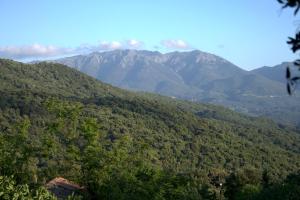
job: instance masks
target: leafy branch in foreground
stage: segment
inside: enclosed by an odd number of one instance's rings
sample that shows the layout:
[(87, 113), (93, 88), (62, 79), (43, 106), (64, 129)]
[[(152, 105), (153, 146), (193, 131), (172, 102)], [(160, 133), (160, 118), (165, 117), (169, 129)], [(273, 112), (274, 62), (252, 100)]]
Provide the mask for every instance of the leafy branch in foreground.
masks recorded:
[[(300, 76), (291, 76), (291, 74), (289, 66), (288, 66), (286, 70), (287, 87), (287, 91), (290, 96), (294, 91), (295, 91), (297, 83), (300, 78)], [(296, 10), (294, 10), (294, 14), (295, 16), (298, 12), (300, 8), (300, 0), (276, 0), (281, 4), (283, 4), (282, 8), (292, 8)], [(295, 53), (300, 50), (300, 31), (298, 31), (295, 35), (295, 37), (289, 37), (287, 43), (287, 44), (291, 45), (291, 50)], [(300, 59), (299, 59), (295, 61), (294, 60), (294, 64), (300, 71)]]
[(296, 15), (300, 8), (300, 0), (279, 0), (277, 1), (281, 4), (283, 4), (283, 7), (281, 8), (288, 8), (286, 7), (295, 8), (294, 15)]

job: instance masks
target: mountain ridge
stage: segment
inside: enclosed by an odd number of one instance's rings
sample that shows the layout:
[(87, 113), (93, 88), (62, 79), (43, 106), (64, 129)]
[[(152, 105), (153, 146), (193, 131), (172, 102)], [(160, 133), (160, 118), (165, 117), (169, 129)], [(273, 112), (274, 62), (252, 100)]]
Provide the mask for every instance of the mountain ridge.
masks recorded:
[[(282, 70), (274, 73), (274, 77), (269, 75), (269, 71), (264, 73), (259, 69), (248, 71), (242, 69), (223, 58), (210, 53), (203, 52), (198, 50), (183, 52), (172, 52), (163, 54), (159, 52), (155, 52), (143, 50), (116, 50), (105, 52), (94, 52), (90, 54), (69, 57), (51, 61), (48, 62), (60, 63), (76, 69), (102, 81), (124, 89), (129, 89), (135, 91), (145, 91), (178, 98), (207, 103), (211, 103), (225, 106), (237, 111), (256, 116), (264, 116), (269, 117), (279, 122), (300, 125), (300, 100), (296, 93), (291, 99), (287, 96), (285, 83), (280, 75)], [(279, 110), (283, 113), (284, 117), (278, 114)]]

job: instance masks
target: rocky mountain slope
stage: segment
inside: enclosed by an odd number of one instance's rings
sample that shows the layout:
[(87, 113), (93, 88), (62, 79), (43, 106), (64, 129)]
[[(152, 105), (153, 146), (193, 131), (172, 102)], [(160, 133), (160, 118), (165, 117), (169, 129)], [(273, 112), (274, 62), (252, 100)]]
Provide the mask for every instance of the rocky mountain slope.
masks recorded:
[(283, 67), (268, 68), (268, 71), (264, 68), (251, 71), (246, 71), (226, 60), (218, 56), (200, 51), (182, 52), (175, 52), (164, 54), (158, 52), (129, 50), (117, 50), (108, 52), (96, 52), (86, 55), (82, 55), (65, 58), (53, 61), (59, 63), (69, 66), (96, 78), (102, 81), (122, 88), (134, 90), (151, 92), (174, 97), (226, 106), (237, 111), (257, 116), (267, 116), (279, 122), (300, 125), (300, 100), (295, 94), (292, 98), (287, 96), (282, 71)]

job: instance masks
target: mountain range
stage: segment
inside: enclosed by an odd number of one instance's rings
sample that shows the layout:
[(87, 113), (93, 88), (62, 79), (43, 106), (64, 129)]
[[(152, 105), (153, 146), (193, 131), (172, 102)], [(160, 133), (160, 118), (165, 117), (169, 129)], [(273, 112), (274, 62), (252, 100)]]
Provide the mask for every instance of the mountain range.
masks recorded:
[(256, 116), (265, 116), (273, 119), (279, 122), (292, 124), (296, 125), (300, 125), (300, 99), (296, 94), (291, 97), (287, 95), (285, 83), (285, 70), (287, 65), (292, 63), (283, 63), (274, 67), (264, 67), (249, 71), (244, 70), (223, 58), (215, 55), (197, 50), (188, 52), (174, 52), (163, 54), (159, 52), (155, 52), (142, 50), (116, 50), (107, 52), (96, 52), (86, 55), (81, 55), (63, 58), (51, 62), (60, 63), (76, 69), (109, 84), (126, 89), (156, 93), (172, 97), (226, 106), (236, 111)]

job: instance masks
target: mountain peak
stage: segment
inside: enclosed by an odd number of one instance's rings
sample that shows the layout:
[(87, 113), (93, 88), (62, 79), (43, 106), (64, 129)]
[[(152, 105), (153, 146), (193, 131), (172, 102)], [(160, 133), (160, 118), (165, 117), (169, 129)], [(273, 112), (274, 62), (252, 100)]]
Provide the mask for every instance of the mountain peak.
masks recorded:
[[(118, 87), (134, 90), (151, 92), (174, 97), (201, 101), (228, 106), (236, 110), (242, 111), (247, 113), (256, 114), (266, 113), (267, 116), (274, 110), (273, 106), (280, 107), (286, 94), (285, 89), (284, 68), (282, 65), (274, 68), (264, 68), (260, 71), (257, 70), (249, 72), (242, 69), (231, 63), (225, 59), (216, 55), (198, 50), (179, 52), (164, 53), (142, 50), (123, 49), (105, 52), (95, 52), (89, 55), (66, 58), (54, 61), (77, 69), (100, 80)], [(292, 99), (290, 105), (298, 105), (298, 101)], [(261, 99), (265, 99), (265, 103), (260, 106)], [(284, 120), (278, 115), (273, 118)]]
[(172, 52), (163, 54), (159, 52), (155, 51), (124, 49), (117, 50), (102, 52), (95, 52), (89, 55), (82, 57), (74, 57), (66, 59), (62, 59), (55, 61), (73, 67), (94, 77), (122, 88), (144, 90), (152, 92), (157, 92), (178, 97), (180, 93), (196, 90), (190, 93), (193, 95), (201, 91), (201, 89), (195, 89), (211, 81), (222, 78), (228, 78), (233, 74), (240, 75), (246, 72), (222, 58), (213, 54), (197, 50), (181, 52)]

